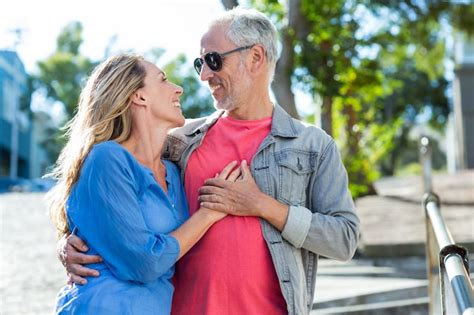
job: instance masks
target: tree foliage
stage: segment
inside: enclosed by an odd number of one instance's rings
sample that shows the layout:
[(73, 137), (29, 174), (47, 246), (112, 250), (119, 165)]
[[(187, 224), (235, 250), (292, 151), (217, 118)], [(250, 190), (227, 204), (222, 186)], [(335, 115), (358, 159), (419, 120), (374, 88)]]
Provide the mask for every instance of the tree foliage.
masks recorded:
[[(81, 53), (80, 49), (83, 41), (81, 22), (74, 22), (64, 26), (57, 39), (57, 46), (50, 56), (43, 60), (38, 62), (38, 73), (32, 76), (34, 89), (44, 91), (50, 102), (59, 102), (63, 104), (66, 111), (66, 121), (72, 118), (76, 109), (81, 91), (87, 78), (95, 67), (102, 60), (92, 60)], [(212, 112), (212, 102), (209, 94), (204, 91), (191, 65), (186, 59), (184, 55), (179, 55), (162, 66), (163, 70), (167, 73), (170, 80), (184, 88), (184, 92), (181, 98), (181, 102), (184, 115), (189, 118), (200, 117)], [(64, 143), (63, 130), (49, 130), (50, 137), (44, 144), (55, 159)], [(160, 48), (154, 48), (145, 54), (146, 58), (153, 62), (158, 62), (165, 51)], [(106, 47), (105, 57), (110, 53), (110, 47)]]
[(80, 53), (80, 47), (83, 41), (82, 36), (82, 25), (78, 22), (74, 22), (67, 25), (60, 33), (57, 39), (57, 46), (55, 51), (46, 59), (37, 63), (39, 71), (36, 77), (36, 87), (45, 90), (47, 97), (52, 100), (61, 102), (65, 107), (68, 118), (72, 117), (74, 111), (77, 105), (81, 89), (85, 80), (97, 63), (88, 58)]
[[(294, 102), (293, 90), (299, 89), (313, 96), (315, 102), (320, 101), (322, 128), (334, 137), (340, 146), (349, 175), (353, 196), (359, 196), (373, 192), (372, 183), (379, 177), (381, 168), (389, 174), (393, 173), (399, 153), (410, 129), (419, 115), (424, 113), (432, 126), (442, 128), (449, 110), (446, 94), (447, 81), (444, 77), (444, 68), (446, 28), (452, 25), (460, 30), (473, 31), (472, 25), (474, 18), (473, 6), (454, 5), (446, 1), (323, 0), (315, 2), (311, 0), (250, 0), (245, 3), (257, 8), (271, 17), (280, 31), (282, 46), (282, 57), (279, 62), (273, 88), (278, 101), (291, 115)], [(277, 82), (279, 94), (274, 90)]]

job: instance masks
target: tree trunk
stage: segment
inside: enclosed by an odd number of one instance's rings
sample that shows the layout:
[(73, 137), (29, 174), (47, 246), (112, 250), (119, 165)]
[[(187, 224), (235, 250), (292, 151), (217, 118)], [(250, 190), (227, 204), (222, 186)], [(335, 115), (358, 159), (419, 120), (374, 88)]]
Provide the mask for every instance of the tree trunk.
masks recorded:
[(272, 90), (279, 105), (283, 107), (288, 114), (295, 118), (299, 119), (299, 116), (296, 107), (294, 95), (291, 89), (291, 77), (293, 70), (294, 53), (292, 45), (293, 41), (286, 27), (282, 35), (282, 49), (280, 58), (277, 63), (275, 73), (274, 79), (272, 83)]
[(333, 135), (332, 116), (332, 97), (330, 96), (324, 96), (321, 111), (321, 128), (326, 131), (329, 135)]
[(296, 107), (295, 98), (291, 88), (291, 79), (294, 68), (294, 35), (301, 27), (303, 19), (300, 8), (301, 4), (300, 0), (290, 0), (288, 3), (288, 25), (281, 30), (282, 46), (281, 56), (276, 66), (274, 81), (272, 83), (272, 90), (278, 103), (293, 117), (299, 119), (299, 116)]
[(353, 127), (356, 125), (357, 121), (356, 113), (351, 105), (345, 105), (344, 108), (344, 112), (347, 117), (346, 127), (347, 139), (347, 145), (349, 156), (355, 156), (359, 151), (360, 131)]
[(238, 1), (236, 0), (221, 0), (223, 7), (224, 5), (225, 10), (230, 10), (235, 7), (239, 5)]
[[(281, 56), (276, 66), (274, 80), (272, 83), (272, 90), (279, 105), (282, 106), (285, 111), (293, 117), (299, 119), (299, 116), (296, 107), (294, 95), (291, 89), (291, 77), (293, 73), (294, 63), (293, 39), (288, 29), (293, 28), (299, 19), (300, 13), (299, 6), (300, 8), (300, 0), (295, 1), (289, 0), (289, 24), (281, 31), (282, 43), (282, 49)], [(233, 7), (238, 5), (238, 0), (220, 0), (226, 10), (232, 9)]]

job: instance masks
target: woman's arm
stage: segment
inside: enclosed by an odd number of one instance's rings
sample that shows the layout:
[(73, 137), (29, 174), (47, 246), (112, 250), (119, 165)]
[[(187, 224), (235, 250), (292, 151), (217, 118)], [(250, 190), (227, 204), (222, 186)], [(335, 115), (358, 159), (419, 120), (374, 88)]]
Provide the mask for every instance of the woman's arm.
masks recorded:
[[(145, 223), (143, 222), (137, 227), (135, 223), (136, 218), (129, 219), (130, 211), (135, 207), (130, 203), (124, 213), (117, 213), (113, 215), (109, 213), (110, 219), (103, 218), (99, 220), (117, 229), (116, 223), (123, 226), (119, 228), (122, 232), (103, 233), (109, 229), (90, 227), (91, 231), (99, 231), (99, 245), (93, 244), (98, 240), (91, 240), (87, 237), (83, 241), (74, 234), (62, 239), (58, 244), (58, 256), (68, 272), (70, 283), (84, 284), (88, 281), (84, 277), (100, 275), (97, 271), (84, 266), (84, 264), (97, 262), (100, 257), (83, 254), (87, 250), (86, 243), (97, 249), (97, 246), (111, 247), (115, 250), (100, 251), (104, 260), (109, 263), (119, 278), (129, 278), (143, 281), (152, 277), (156, 278), (157, 274), (152, 272), (154, 269), (145, 266), (154, 265), (160, 262), (153, 263), (154, 259), (160, 252), (160, 245), (164, 242), (157, 242), (156, 236), (149, 233), (144, 229), (139, 227)], [(162, 235), (161, 240), (168, 238), (177, 242), (177, 253), (172, 260), (168, 259), (161, 267), (169, 268), (174, 262), (185, 254), (204, 234), (214, 223), (226, 216), (226, 214), (207, 209), (201, 208), (180, 227), (168, 235)], [(122, 206), (117, 209), (125, 209), (123, 205), (134, 201), (129, 188), (128, 191), (119, 192), (115, 191), (108, 194), (115, 202)], [(240, 169), (232, 170), (238, 163), (234, 161), (227, 166), (217, 177), (229, 180), (235, 180), (240, 174)], [(137, 250), (132, 246), (133, 240), (141, 239), (140, 243), (153, 245), (147, 250), (154, 255), (138, 256)], [(105, 214), (104, 209), (111, 206), (100, 197), (95, 206), (100, 209), (99, 213)], [(121, 274), (119, 266), (120, 260), (127, 260), (125, 274)], [(89, 194), (100, 194), (99, 190), (95, 189), (89, 190)], [(110, 169), (110, 160), (107, 160), (108, 168), (97, 167), (96, 170)], [(114, 171), (114, 181), (118, 179), (116, 175), (122, 171)], [(140, 270), (144, 271), (149, 275), (144, 275)], [(109, 182), (107, 186), (109, 186), (114, 182)], [(94, 198), (99, 196), (90, 196)]]
[[(189, 219), (176, 230), (171, 233), (170, 235), (176, 238), (180, 246), (180, 250), (178, 259), (182, 257), (186, 253), (196, 244), (213, 224), (226, 216), (226, 213), (216, 211), (205, 208), (201, 208), (193, 214)], [(237, 165), (237, 161), (233, 161), (224, 168), (221, 173), (216, 176), (218, 178), (230, 181), (235, 181), (240, 176), (241, 172), (239, 167), (233, 171), (233, 168)]]
[(110, 271), (119, 279), (137, 281), (142, 283), (151, 281), (166, 273), (175, 262), (179, 254), (179, 244), (174, 237), (164, 233), (157, 233), (149, 228), (139, 204), (141, 181), (135, 160), (124, 150), (117, 146), (99, 145), (91, 151), (81, 170), (81, 176), (71, 196), (68, 205), (68, 218), (77, 229), (79, 235), (91, 249), (100, 254)]

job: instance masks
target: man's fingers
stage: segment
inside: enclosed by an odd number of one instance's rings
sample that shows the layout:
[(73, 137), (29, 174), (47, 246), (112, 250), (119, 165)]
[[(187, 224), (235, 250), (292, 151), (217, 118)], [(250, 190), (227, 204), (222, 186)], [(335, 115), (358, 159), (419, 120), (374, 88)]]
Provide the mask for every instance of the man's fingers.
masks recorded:
[(221, 204), (222, 203), (208, 202), (201, 202), (200, 205), (200, 207), (221, 212), (225, 212), (227, 213), (225, 205)]
[(69, 264), (90, 264), (102, 262), (102, 260), (101, 256), (95, 255), (88, 255), (77, 252), (71, 252), (66, 252), (66, 263)]
[(87, 281), (86, 279), (76, 275), (70, 274), (69, 275), (68, 281), (67, 283), (68, 285), (72, 285), (73, 283), (78, 284), (79, 284), (83, 285), (87, 283)]
[(88, 277), (97, 277), (101, 274), (96, 270), (85, 267), (79, 264), (72, 264), (70, 265), (69, 265), (67, 270), (68, 272), (71, 276)]
[(198, 189), (200, 195), (209, 194), (213, 194), (222, 195), (223, 189), (219, 187), (205, 185)]
[(227, 165), (219, 174), (218, 178), (225, 179), (227, 178), (233, 169), (237, 164), (237, 161), (233, 161)]
[(200, 202), (219, 203), (223, 203), (223, 197), (222, 197), (218, 195), (212, 194), (208, 194), (210, 195), (200, 195), (198, 199), (199, 199)]
[(221, 178), (210, 178), (204, 181), (204, 185), (201, 187), (210, 186), (221, 188), (226, 188), (227, 186), (230, 182), (227, 181)]
[(88, 248), (82, 239), (81, 239), (77, 236), (73, 234), (72, 234), (67, 237), (67, 245), (74, 247), (75, 249), (79, 251), (84, 252), (88, 250)]

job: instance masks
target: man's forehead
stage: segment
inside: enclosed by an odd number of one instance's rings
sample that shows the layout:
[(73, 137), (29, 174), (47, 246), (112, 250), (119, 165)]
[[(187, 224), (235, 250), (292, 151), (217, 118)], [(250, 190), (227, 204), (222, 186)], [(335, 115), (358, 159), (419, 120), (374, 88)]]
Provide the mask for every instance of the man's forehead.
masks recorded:
[(206, 32), (201, 39), (201, 43), (200, 54), (204, 54), (208, 52), (215, 51), (219, 52), (233, 47), (233, 43), (227, 38), (225, 33), (219, 32)]

